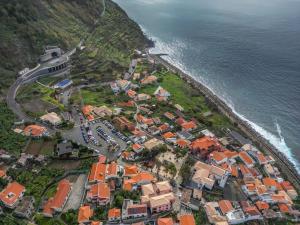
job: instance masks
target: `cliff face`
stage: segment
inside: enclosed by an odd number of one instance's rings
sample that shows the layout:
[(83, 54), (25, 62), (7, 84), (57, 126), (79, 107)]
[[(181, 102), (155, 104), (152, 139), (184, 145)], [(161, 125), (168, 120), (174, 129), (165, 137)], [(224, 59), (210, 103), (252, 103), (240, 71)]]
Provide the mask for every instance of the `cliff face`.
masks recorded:
[(106, 9), (104, 14), (101, 18), (104, 6), (102, 0), (0, 0), (0, 7), (0, 83), (1, 95), (5, 90), (13, 81), (16, 77), (16, 72), (27, 66), (34, 66), (38, 57), (42, 52), (45, 45), (58, 45), (65, 49), (71, 48), (78, 44), (81, 39), (87, 38), (86, 49), (84, 52), (77, 56), (78, 67), (74, 70), (81, 73), (87, 72), (82, 67), (90, 66), (87, 71), (94, 74), (98, 72), (107, 73), (111, 70), (111, 65), (121, 69), (128, 61), (128, 52), (133, 49), (145, 47), (146, 41), (137, 24), (130, 20), (124, 11), (120, 9), (117, 5), (109, 0), (106, 0)]

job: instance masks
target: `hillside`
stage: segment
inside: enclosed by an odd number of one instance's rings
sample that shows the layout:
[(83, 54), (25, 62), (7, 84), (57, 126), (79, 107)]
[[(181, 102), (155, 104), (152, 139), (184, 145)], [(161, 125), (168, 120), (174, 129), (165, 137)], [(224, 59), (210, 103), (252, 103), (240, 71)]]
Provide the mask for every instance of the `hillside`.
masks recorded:
[[(82, 39), (87, 38), (87, 46), (86, 51), (82, 52), (77, 58), (75, 72), (83, 73), (86, 68), (82, 70), (82, 66), (91, 65), (88, 72), (98, 76), (97, 71), (103, 73), (109, 73), (111, 66), (122, 69), (129, 60), (128, 55), (131, 49), (145, 47), (146, 40), (136, 23), (130, 20), (124, 11), (120, 9), (117, 5), (109, 0), (106, 1), (106, 9), (104, 15), (100, 18), (103, 8), (103, 0), (3, 0), (0, 3), (0, 72), (1, 76), (0, 83), (1, 94), (5, 94), (5, 89), (12, 83), (16, 76), (16, 72), (27, 66), (34, 66), (38, 56), (42, 53), (44, 45), (58, 45), (65, 49), (73, 47)], [(76, 66), (80, 63), (81, 66)]]

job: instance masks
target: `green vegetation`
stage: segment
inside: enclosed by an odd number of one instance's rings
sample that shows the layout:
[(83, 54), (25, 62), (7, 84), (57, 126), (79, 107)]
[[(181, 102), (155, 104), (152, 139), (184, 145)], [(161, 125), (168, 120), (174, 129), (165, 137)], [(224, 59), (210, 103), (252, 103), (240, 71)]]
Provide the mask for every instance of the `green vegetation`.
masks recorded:
[[(64, 110), (64, 106), (56, 99), (55, 98), (55, 90), (50, 88), (48, 88), (37, 83), (33, 83), (25, 86), (22, 88), (17, 97), (17, 101), (20, 102), (24, 104), (25, 103), (36, 99), (40, 99), (45, 102), (58, 107), (60, 110)], [(35, 110), (31, 110), (31, 112), (37, 114), (37, 116), (42, 116), (45, 112), (46, 111)]]
[(199, 211), (193, 212), (194, 217), (195, 219), (196, 225), (204, 225), (209, 224), (205, 210), (202, 208), (201, 207)]
[(122, 208), (123, 200), (126, 199), (130, 199), (135, 201), (139, 200), (140, 196), (140, 195), (137, 191), (133, 192), (128, 191), (124, 190), (121, 190), (117, 192), (116, 191), (113, 202), (111, 207), (114, 208), (114, 207), (118, 208)]
[(26, 187), (26, 195), (30, 195), (34, 196), (36, 200), (36, 204), (38, 205), (41, 199), (43, 191), (50, 182), (57, 177), (61, 176), (63, 171), (55, 169), (44, 168), (37, 174), (27, 170), (16, 169), (12, 169), (8, 171), (8, 175), (12, 177), (13, 180), (15, 180)]
[(69, 210), (68, 212), (64, 213), (61, 215), (61, 219), (66, 223), (64, 224), (73, 225), (77, 225), (78, 223), (77, 219), (78, 220), (77, 216), (78, 218), (78, 214), (77, 211), (73, 210)]
[(5, 214), (7, 215), (1, 215), (0, 218), (0, 225), (24, 225), (27, 223), (22, 220), (17, 218), (16, 218), (9, 214)]
[(17, 155), (22, 151), (25, 146), (27, 138), (19, 134), (15, 133), (12, 129), (12, 127), (16, 118), (15, 117), (13, 113), (8, 109), (7, 105), (1, 102), (0, 103), (0, 143), (1, 149), (3, 149), (13, 154)]
[(42, 225), (65, 225), (64, 221), (61, 220), (57, 218), (47, 218), (45, 217), (41, 214), (37, 214), (36, 216), (35, 214), (34, 221), (37, 223), (35, 224)]
[(192, 174), (192, 171), (191, 170), (194, 165), (196, 161), (190, 156), (189, 156), (183, 164), (180, 170), (180, 174), (183, 179), (183, 183), (187, 183), (190, 179)]

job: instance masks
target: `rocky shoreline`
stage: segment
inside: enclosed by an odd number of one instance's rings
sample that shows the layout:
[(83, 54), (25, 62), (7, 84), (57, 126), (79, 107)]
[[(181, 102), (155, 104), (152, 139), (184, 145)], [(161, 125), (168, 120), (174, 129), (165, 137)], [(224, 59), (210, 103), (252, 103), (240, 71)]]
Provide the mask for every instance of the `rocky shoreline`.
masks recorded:
[(232, 123), (236, 124), (239, 129), (258, 147), (264, 151), (269, 154), (275, 159), (278, 166), (282, 172), (290, 182), (294, 185), (297, 190), (300, 190), (300, 176), (294, 165), (289, 161), (285, 155), (281, 152), (266, 139), (251, 127), (251, 125), (237, 116), (229, 106), (204, 85), (189, 75), (185, 73), (178, 68), (162, 58), (160, 55), (151, 54), (150, 57), (158, 63), (159, 63), (170, 69), (172, 72), (176, 73), (184, 80), (202, 93), (210, 103), (214, 105), (218, 110), (229, 118), (232, 122)]

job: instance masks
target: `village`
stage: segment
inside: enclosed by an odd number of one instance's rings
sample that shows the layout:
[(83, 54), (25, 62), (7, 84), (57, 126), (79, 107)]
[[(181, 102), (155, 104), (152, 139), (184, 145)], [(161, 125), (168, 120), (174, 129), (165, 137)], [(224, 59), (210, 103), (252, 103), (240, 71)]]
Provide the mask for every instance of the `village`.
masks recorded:
[[(16, 159), (3, 149), (0, 153), (0, 177), (1, 181), (0, 198), (0, 213), (7, 213), (29, 221), (33, 224), (40, 224), (48, 219), (59, 218), (66, 218), (70, 210), (76, 219), (76, 224), (134, 224), (181, 225), (214, 224), (218, 225), (237, 224), (276, 224), (285, 221), (299, 222), (299, 199), (297, 191), (277, 167), (275, 159), (258, 148), (237, 129), (232, 125), (222, 126), (227, 123), (205, 100), (190, 87), (182, 88), (180, 78), (155, 62), (152, 58), (137, 51), (129, 66), (129, 70), (122, 77), (94, 88), (83, 85), (79, 87), (69, 78), (63, 78), (52, 87), (57, 90), (57, 98), (69, 105), (67, 112), (50, 111), (38, 118), (35, 123), (16, 125), (13, 131), (36, 140), (49, 140), (54, 137), (57, 142), (53, 151), (46, 154), (23, 153)], [(38, 199), (32, 195), (33, 190), (22, 183), (15, 181), (14, 170), (37, 170), (42, 171), (54, 160), (68, 164), (83, 160), (87, 163), (80, 168), (72, 168), (75, 171), (51, 173), (52, 179), (49, 186), (39, 193)], [(202, 106), (192, 107), (197, 101), (201, 102)]]

